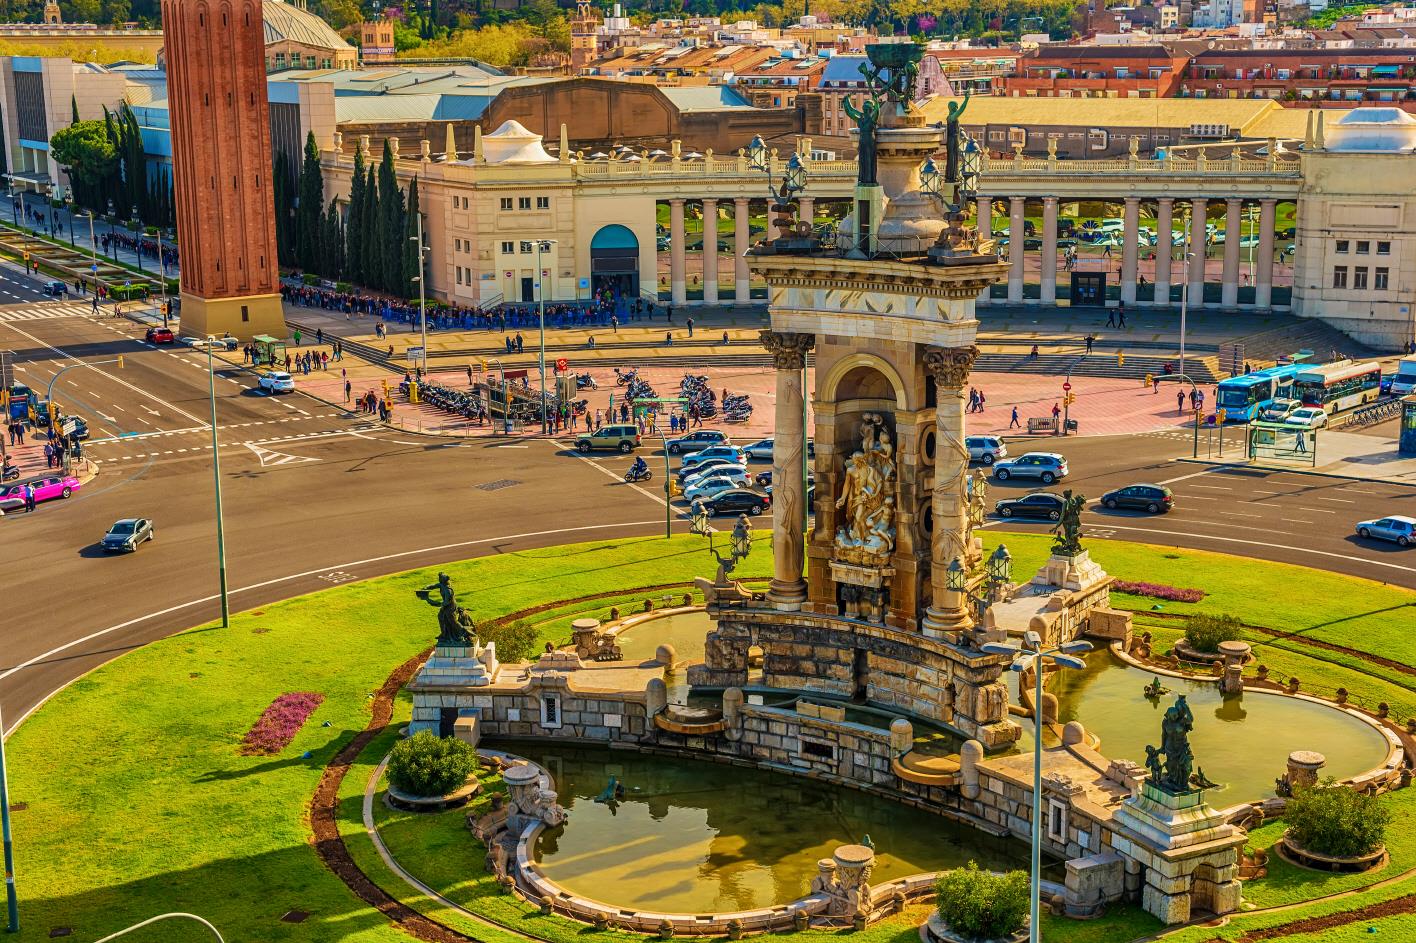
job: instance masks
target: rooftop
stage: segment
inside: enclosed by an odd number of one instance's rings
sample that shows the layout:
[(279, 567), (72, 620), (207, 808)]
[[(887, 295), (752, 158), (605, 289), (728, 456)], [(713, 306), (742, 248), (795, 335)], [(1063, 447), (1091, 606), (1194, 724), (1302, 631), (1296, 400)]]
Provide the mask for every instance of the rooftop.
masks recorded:
[(266, 46), (287, 41), (304, 45), (352, 52), (353, 48), (321, 18), (302, 8), (277, 0), (266, 0), (262, 7)]

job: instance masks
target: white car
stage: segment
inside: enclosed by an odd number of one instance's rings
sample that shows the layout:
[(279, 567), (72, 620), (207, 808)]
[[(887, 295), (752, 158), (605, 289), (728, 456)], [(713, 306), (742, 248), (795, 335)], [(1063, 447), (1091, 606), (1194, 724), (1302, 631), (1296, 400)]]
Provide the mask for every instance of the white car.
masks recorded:
[(1274, 422), (1285, 422), (1297, 410), (1301, 408), (1301, 402), (1290, 399), (1277, 399), (1261, 413), (1260, 417), (1263, 421)]
[(997, 460), (1008, 457), (1008, 452), (1005, 442), (998, 436), (969, 436), (964, 440), (969, 453), (970, 462), (976, 461), (986, 465), (993, 465)]
[(727, 458), (735, 464), (745, 464), (746, 458), (744, 450), (736, 446), (730, 445), (715, 445), (684, 456), (681, 462), (681, 469), (691, 468), (710, 459), (719, 458)]
[(773, 456), (774, 439), (769, 437), (742, 448), (748, 459), (771, 461)]
[(713, 475), (684, 490), (684, 498), (689, 501), (711, 498), (724, 491), (736, 488), (745, 487), (748, 483), (747, 475), (740, 475), (735, 477), (726, 475)]
[(210, 345), (219, 350), (235, 351), (239, 343), (236, 338), (227, 335), (222, 337), (213, 337), (209, 339), (205, 337), (183, 336), (180, 340), (181, 344), (197, 349), (203, 349), (207, 347), (210, 339)]
[(1317, 407), (1304, 407), (1294, 411), (1284, 420), (1285, 424), (1299, 426), (1312, 429), (1324, 427), (1327, 422), (1327, 415), (1324, 409)]
[(291, 374), (283, 371), (274, 371), (260, 375), (259, 382), (260, 388), (271, 394), (294, 391), (295, 385)]
[(739, 464), (729, 463), (710, 466), (700, 471), (691, 471), (681, 482), (684, 488), (692, 487), (711, 477), (719, 475), (735, 479), (739, 477), (751, 479), (746, 466)]

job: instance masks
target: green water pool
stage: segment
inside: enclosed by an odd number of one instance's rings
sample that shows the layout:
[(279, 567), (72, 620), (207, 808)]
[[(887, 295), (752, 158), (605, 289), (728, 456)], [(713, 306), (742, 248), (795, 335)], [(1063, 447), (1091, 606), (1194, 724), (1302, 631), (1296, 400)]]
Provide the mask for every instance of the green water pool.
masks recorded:
[[(971, 860), (993, 869), (1027, 868), (1027, 845), (1014, 840), (995, 838), (973, 828), (878, 797), (793, 776), (692, 760), (526, 742), (507, 743), (507, 749), (542, 764), (550, 771), (569, 817), (565, 825), (542, 833), (535, 853), (547, 877), (573, 893), (626, 908), (693, 914), (735, 911), (785, 903), (805, 895), (820, 858), (829, 857), (835, 847), (870, 837), (878, 856), (871, 883), (963, 865)], [(627, 797), (614, 806), (594, 802), (612, 775), (627, 786)]]

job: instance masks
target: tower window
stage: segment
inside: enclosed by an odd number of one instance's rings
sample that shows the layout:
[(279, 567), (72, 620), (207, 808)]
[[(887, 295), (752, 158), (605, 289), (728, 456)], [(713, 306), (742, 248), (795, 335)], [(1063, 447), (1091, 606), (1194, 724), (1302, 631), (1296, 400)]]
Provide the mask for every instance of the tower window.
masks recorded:
[(247, 305), (241, 305), (241, 318), (243, 322), (247, 322), (250, 320), (249, 315), (249, 310)]

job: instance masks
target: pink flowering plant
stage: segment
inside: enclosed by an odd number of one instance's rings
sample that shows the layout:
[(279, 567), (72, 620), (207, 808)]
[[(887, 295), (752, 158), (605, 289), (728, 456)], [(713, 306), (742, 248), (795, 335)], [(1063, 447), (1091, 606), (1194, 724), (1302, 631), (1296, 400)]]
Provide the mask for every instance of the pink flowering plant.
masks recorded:
[(288, 692), (277, 697), (265, 710), (255, 724), (243, 739), (241, 753), (245, 755), (274, 755), (290, 743), (308, 718), (324, 700), (323, 694), (309, 692)]
[(1195, 588), (1185, 588), (1139, 581), (1119, 580), (1113, 582), (1111, 587), (1114, 591), (1170, 601), (1194, 603), (1202, 600), (1206, 595), (1203, 590)]

